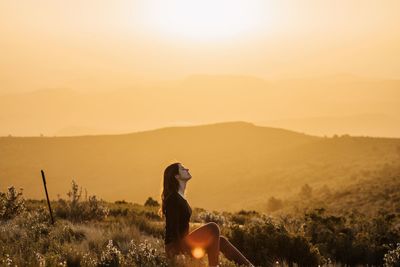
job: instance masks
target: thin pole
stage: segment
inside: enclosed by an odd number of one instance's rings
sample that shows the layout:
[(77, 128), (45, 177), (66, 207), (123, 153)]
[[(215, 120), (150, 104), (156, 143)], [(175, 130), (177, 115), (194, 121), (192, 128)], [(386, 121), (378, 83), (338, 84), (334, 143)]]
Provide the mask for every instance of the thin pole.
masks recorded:
[(51, 207), (49, 199), (48, 194), (46, 183), (45, 175), (43, 170), (41, 170), (41, 173), (42, 177), (45, 190), (48, 206), (50, 214), (51, 219), (51, 223), (54, 224), (54, 221)]

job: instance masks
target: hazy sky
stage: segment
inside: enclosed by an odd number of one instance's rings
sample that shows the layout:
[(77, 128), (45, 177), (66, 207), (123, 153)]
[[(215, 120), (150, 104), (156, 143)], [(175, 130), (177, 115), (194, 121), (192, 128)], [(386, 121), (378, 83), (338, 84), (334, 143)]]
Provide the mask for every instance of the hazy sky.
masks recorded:
[(179, 79), (194, 73), (255, 75), (264, 78), (278, 78), (320, 75), (336, 73), (348, 73), (370, 77), (400, 78), (400, 0), (371, 1), (355, 0), (321, 0), (234, 1), (210, 0), (194, 1), (180, 0), (106, 1), (8, 0), (0, 0), (0, 92), (27, 91), (45, 88), (65, 88), (89, 90), (126, 88), (152, 80)]

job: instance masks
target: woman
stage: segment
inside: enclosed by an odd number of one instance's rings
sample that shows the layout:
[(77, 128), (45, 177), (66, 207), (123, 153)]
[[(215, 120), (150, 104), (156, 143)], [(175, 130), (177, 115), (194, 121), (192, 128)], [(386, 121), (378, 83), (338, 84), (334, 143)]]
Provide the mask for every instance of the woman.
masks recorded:
[(161, 196), (162, 201), (161, 212), (166, 217), (165, 236), (165, 249), (168, 257), (171, 258), (175, 255), (181, 253), (187, 253), (196, 258), (202, 257), (205, 251), (208, 255), (209, 267), (218, 266), (220, 251), (229, 259), (241, 265), (253, 266), (225, 237), (220, 235), (220, 230), (218, 224), (211, 222), (206, 224), (196, 229), (189, 233), (189, 222), (192, 211), (184, 196), (186, 184), (192, 177), (189, 172), (189, 169), (185, 168), (181, 163), (175, 163), (168, 166), (164, 171), (163, 184), (163, 190)]

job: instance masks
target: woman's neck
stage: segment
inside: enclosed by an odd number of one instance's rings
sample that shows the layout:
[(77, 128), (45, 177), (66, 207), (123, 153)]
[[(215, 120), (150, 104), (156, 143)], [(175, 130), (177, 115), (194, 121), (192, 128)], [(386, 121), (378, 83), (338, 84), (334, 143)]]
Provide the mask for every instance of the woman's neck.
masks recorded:
[(183, 198), (184, 196), (185, 190), (187, 181), (178, 180), (179, 184), (178, 192)]

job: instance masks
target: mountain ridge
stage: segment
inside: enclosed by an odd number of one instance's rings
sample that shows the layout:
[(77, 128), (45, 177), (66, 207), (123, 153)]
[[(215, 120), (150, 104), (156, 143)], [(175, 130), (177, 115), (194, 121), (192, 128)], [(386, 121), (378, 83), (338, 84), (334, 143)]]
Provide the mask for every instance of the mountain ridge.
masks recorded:
[(1, 186), (12, 185), (23, 187), (26, 195), (31, 198), (44, 198), (40, 182), (40, 169), (46, 170), (51, 198), (65, 195), (65, 190), (73, 178), (81, 185), (94, 191), (101, 198), (111, 201), (124, 199), (128, 201), (142, 202), (150, 196), (158, 200), (161, 189), (162, 173), (168, 164), (179, 161), (185, 164), (191, 171), (193, 177), (187, 188), (188, 199), (193, 205), (213, 209), (235, 210), (248, 207), (254, 207), (263, 202), (271, 196), (281, 197), (290, 195), (297, 191), (306, 183), (315, 186), (327, 185), (333, 187), (347, 184), (355, 177), (362, 176), (363, 171), (375, 169), (397, 157), (396, 147), (400, 145), (400, 139), (341, 136), (330, 138), (317, 137), (277, 128), (262, 127), (246, 122), (228, 122), (188, 127), (168, 127), (150, 131), (118, 135), (106, 135), (67, 137), (0, 137), (0, 176)]
[[(152, 85), (133, 86), (129, 88), (97, 92), (93, 91), (76, 91), (72, 89), (47, 89), (32, 93), (24, 93), (0, 95), (0, 135), (28, 136), (53, 135), (69, 127), (73, 135), (92, 133), (98, 129), (99, 133), (114, 134), (140, 131), (174, 125), (194, 125), (228, 121), (248, 121), (258, 124), (262, 122), (279, 121), (288, 118), (338, 117), (343, 118), (357, 114), (374, 113), (385, 114), (392, 118), (383, 124), (378, 121), (359, 120), (365, 135), (399, 136), (400, 129), (396, 122), (399, 118), (400, 110), (400, 80), (371, 80), (358, 78), (318, 78), (299, 80), (265, 80), (250, 76), (220, 75), (208, 76), (200, 75), (184, 80), (180, 80), (173, 83), (160, 83)], [(276, 127), (305, 131), (298, 127), (296, 120)], [(349, 128), (338, 123), (338, 134)], [(359, 134), (358, 128), (347, 134)], [(333, 132), (327, 125), (322, 131)], [(315, 134), (315, 130), (308, 133)]]

